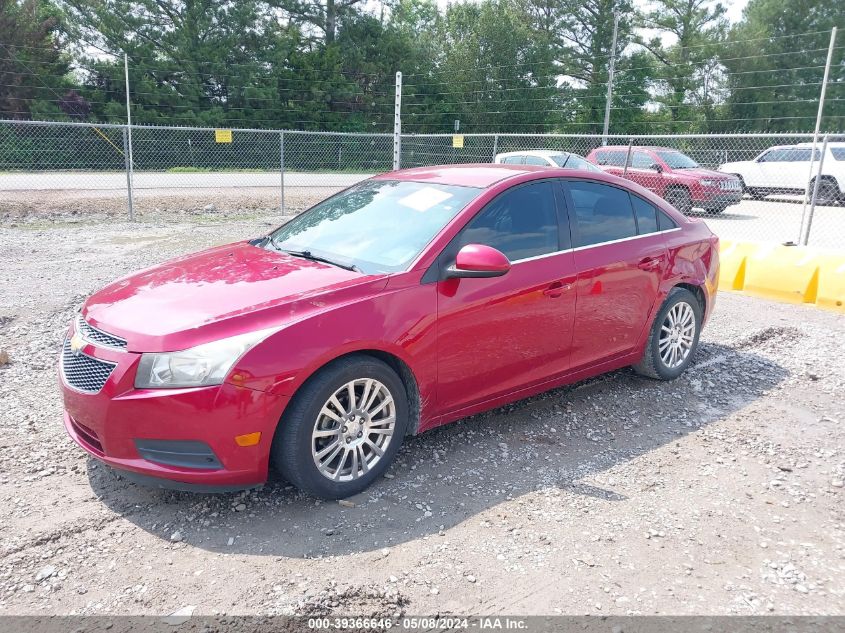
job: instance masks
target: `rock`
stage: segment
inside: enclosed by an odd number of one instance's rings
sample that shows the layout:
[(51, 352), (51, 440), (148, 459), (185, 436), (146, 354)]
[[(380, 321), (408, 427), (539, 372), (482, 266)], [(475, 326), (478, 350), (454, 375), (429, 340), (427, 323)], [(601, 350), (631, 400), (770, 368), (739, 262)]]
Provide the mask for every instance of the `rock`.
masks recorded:
[(353, 502), (343, 499), (339, 500), (338, 499), (338, 504), (341, 506), (349, 508), (353, 508), (356, 506)]
[(33, 592), (35, 588), (34, 585), (30, 584), (26, 584), (22, 587), (22, 591), (29, 593), (29, 592)]
[[(838, 479), (835, 479), (831, 481), (831, 485), (832, 487), (841, 488), (844, 486), (843, 481)], [(0, 364), (2, 364), (2, 359), (0, 359)]]
[(228, 546), (232, 546), (234, 543), (234, 537), (229, 537), (227, 544)]
[(203, 209), (204, 212), (216, 212), (216, 206), (212, 203), (211, 203), (204, 206)]
[(174, 532), (173, 532), (170, 537), (170, 541), (174, 543), (182, 542), (183, 538), (183, 537), (182, 533), (178, 530)]
[(196, 608), (194, 605), (188, 605), (175, 611), (169, 615), (162, 618), (162, 621), (171, 626), (178, 626), (188, 621)]
[(242, 511), (246, 510), (246, 505), (242, 503), (238, 503), (234, 508), (236, 512), (242, 512)]
[(10, 357), (8, 353), (4, 350), (0, 350), (0, 366), (8, 365), (10, 361)]
[(44, 567), (37, 573), (35, 578), (36, 582), (40, 582), (49, 578), (56, 573), (56, 568), (52, 565), (48, 565)]
[(476, 581), (476, 580), (475, 576), (471, 575), (467, 575), (466, 578), (467, 581), (471, 583), (475, 583)]

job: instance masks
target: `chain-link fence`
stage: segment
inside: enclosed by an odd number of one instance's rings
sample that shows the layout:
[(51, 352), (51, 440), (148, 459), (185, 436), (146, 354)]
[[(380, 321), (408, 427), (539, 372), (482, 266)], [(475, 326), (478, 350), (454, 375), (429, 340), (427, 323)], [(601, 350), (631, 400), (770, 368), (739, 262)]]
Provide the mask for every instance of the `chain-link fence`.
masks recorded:
[(20, 207), (38, 209), (49, 199), (52, 206), (71, 205), (80, 213), (109, 199), (129, 208), (140, 199), (149, 206), (172, 208), (188, 205), (248, 206), (295, 211), (371, 175), (390, 170), (394, 163), (394, 142), (400, 146), (399, 161), (402, 168), (443, 164), (503, 162), (573, 166), (577, 159), (567, 163), (567, 152), (586, 157), (598, 168), (634, 181), (667, 199), (684, 212), (701, 216), (721, 238), (777, 242), (797, 242), (842, 249), (845, 243), (845, 135), (830, 136), (813, 150), (811, 134), (784, 134), (637, 136), (484, 134), (404, 135), (291, 131), (132, 126), (0, 121), (0, 209)]

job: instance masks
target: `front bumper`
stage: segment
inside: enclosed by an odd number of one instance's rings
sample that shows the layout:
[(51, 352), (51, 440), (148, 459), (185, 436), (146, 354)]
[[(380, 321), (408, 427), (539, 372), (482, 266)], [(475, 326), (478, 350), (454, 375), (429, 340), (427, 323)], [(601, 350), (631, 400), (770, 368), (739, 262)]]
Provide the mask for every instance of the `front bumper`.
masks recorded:
[[(60, 381), (65, 410), (64, 417), (65, 428), (72, 439), (92, 456), (112, 467), (159, 484), (163, 487), (186, 489), (231, 490), (253, 487), (265, 482), (268, 474), (270, 447), (277, 424), (289, 398), (231, 384), (185, 389), (138, 390), (134, 388), (134, 379), (140, 355), (96, 346), (88, 344), (80, 352), (115, 364), (115, 368), (98, 393), (86, 393), (76, 390), (67, 383), (60, 368)], [(197, 458), (197, 452), (166, 456), (169, 446), (194, 447), (207, 447), (206, 459)], [(257, 432), (261, 433), (259, 443), (249, 446), (239, 446), (234, 437)]]
[(705, 191), (707, 190), (698, 192), (693, 200), (693, 204), (708, 208), (723, 207), (739, 204), (741, 202), (743, 194), (741, 190), (721, 190)]

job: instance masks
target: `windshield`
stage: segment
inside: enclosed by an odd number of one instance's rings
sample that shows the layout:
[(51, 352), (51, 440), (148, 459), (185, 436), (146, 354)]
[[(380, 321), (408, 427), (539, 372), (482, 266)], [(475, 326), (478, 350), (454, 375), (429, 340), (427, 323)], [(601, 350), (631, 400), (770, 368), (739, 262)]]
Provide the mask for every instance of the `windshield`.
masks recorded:
[(591, 171), (601, 172), (602, 170), (597, 167), (580, 156), (573, 154), (556, 154), (549, 157), (560, 167), (570, 169), (581, 169)]
[(687, 156), (677, 151), (656, 151), (655, 153), (672, 169), (683, 169), (696, 168), (700, 165)]
[(348, 266), (354, 266), (366, 273), (403, 271), (438, 232), (469, 202), (482, 192), (479, 188), (405, 181), (381, 180), (369, 180), (352, 187), (320, 203), (286, 223), (271, 235), (271, 245), (280, 250), (302, 252)]

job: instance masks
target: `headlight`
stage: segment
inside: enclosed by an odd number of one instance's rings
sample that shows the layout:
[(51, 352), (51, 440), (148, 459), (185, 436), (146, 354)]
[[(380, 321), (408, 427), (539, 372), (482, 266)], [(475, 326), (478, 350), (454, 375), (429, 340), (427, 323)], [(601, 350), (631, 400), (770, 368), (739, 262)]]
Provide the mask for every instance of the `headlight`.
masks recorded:
[(702, 179), (701, 181), (700, 179), (700, 184), (706, 187), (711, 187), (715, 185), (716, 181), (708, 179)]
[(266, 329), (219, 340), (182, 351), (165, 353), (144, 353), (139, 363), (135, 381), (135, 388), (141, 389), (154, 388), (178, 388), (214, 385), (221, 384), (232, 367), (248, 350), (268, 336), (277, 329)]

